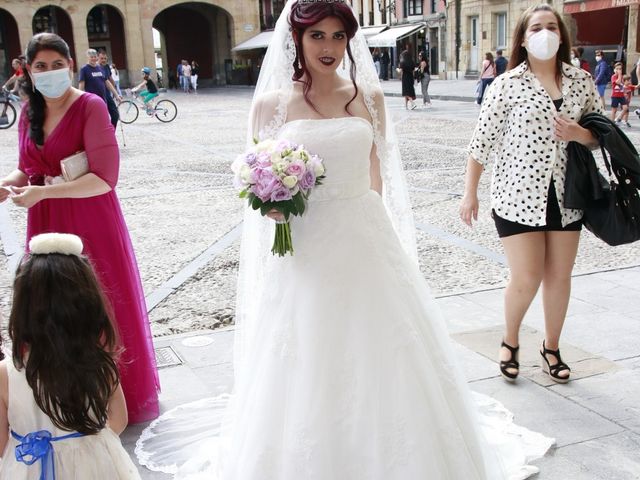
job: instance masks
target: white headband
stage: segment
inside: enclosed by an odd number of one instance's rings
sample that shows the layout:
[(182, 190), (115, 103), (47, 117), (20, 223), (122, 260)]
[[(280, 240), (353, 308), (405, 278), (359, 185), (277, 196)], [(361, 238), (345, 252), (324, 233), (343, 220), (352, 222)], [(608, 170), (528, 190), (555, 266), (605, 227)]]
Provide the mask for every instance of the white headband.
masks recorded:
[(33, 237), (29, 242), (29, 251), (33, 254), (48, 254), (55, 253), (80, 256), (82, 254), (83, 246), (82, 240), (77, 236), (73, 234), (55, 233), (45, 233)]

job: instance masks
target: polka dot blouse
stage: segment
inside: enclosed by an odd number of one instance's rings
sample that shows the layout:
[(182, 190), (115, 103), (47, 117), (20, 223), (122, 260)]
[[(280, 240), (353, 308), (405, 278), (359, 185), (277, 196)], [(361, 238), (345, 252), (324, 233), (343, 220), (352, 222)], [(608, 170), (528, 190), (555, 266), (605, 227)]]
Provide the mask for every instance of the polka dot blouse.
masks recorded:
[[(478, 122), (468, 149), (471, 158), (486, 166), (491, 156), (495, 157), (491, 190), (491, 206), (501, 218), (526, 225), (535, 226), (545, 225), (548, 190), (553, 178), (564, 226), (582, 218), (582, 211), (563, 208), (564, 184), (567, 161), (567, 142), (555, 140), (553, 134), (553, 118), (557, 113), (551, 98), (532, 72), (528, 68), (526, 61), (517, 67), (496, 78), (485, 94)], [(577, 122), (585, 114), (593, 112), (602, 113), (601, 104), (592, 78), (588, 72), (563, 63), (562, 90), (563, 101), (558, 113)]]

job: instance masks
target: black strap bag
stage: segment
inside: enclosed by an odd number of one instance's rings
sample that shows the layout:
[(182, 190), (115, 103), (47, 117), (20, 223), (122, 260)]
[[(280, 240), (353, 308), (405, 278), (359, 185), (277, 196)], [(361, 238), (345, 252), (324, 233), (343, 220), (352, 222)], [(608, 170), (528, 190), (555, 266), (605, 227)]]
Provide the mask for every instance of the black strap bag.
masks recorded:
[[(599, 238), (609, 245), (614, 246), (631, 243), (640, 240), (640, 198), (638, 192), (638, 186), (634, 180), (634, 176), (623, 166), (612, 168), (605, 149), (601, 147), (603, 158), (610, 177), (609, 188), (605, 188), (601, 199), (592, 201), (584, 211), (583, 221), (586, 228)], [(606, 181), (602, 176), (602, 180)]]

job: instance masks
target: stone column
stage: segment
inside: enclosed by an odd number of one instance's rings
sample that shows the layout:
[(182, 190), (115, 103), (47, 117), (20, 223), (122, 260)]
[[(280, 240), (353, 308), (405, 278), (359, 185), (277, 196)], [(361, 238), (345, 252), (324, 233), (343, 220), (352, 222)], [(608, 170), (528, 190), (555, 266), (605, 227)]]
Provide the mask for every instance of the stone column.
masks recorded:
[(627, 28), (628, 28), (627, 49), (627, 73), (631, 72), (633, 66), (637, 63), (640, 56), (640, 6), (639, 4), (629, 5), (629, 12)]

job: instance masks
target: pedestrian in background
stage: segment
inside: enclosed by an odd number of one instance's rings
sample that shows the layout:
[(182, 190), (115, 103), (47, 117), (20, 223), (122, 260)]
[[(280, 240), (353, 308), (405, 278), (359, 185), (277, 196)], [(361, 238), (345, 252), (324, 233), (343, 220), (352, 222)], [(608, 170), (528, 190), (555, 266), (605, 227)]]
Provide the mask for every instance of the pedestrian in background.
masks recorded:
[(606, 107), (605, 99), (604, 99), (606, 87), (610, 80), (610, 69), (604, 57), (602, 50), (596, 50), (595, 54), (596, 66), (594, 74), (594, 80), (601, 102), (603, 111)]
[(469, 227), (478, 217), (478, 183), (484, 167), (491, 158), (495, 158), (491, 188), (491, 212), (505, 252), (510, 272), (509, 282), (505, 291), (505, 332), (499, 352), (500, 372), (507, 381), (514, 381), (519, 373), (519, 330), (526, 313), (541, 284), (545, 327), (545, 335), (540, 351), (543, 369), (555, 383), (566, 383), (570, 377), (570, 367), (563, 362), (560, 354), (559, 341), (569, 302), (572, 272), (579, 242), (583, 211), (563, 207), (568, 142), (574, 141), (593, 149), (599, 144), (589, 130), (583, 128), (576, 122), (585, 114), (602, 111), (592, 77), (586, 72), (570, 65), (570, 37), (560, 14), (547, 4), (527, 9), (521, 16), (512, 35), (513, 43), (507, 72), (496, 79), (488, 89), (470, 145), (465, 178), (465, 192), (460, 207), (460, 217)]
[(10, 78), (2, 85), (2, 89), (10, 92), (14, 94), (18, 92), (20, 86), (19, 83), (23, 76), (23, 69), (22, 62), (18, 58), (12, 59), (11, 65), (14, 70), (14, 72)]
[(378, 78), (380, 77), (381, 71), (381, 62), (380, 64), (381, 57), (379, 48), (375, 47), (372, 53), (372, 58), (374, 65)]
[(111, 74), (111, 78), (113, 79), (114, 85), (118, 94), (118, 95), (122, 96), (122, 93), (120, 87), (120, 81), (119, 72), (115, 64), (113, 62), (110, 66)]
[(389, 79), (390, 56), (387, 48), (383, 48), (381, 53), (380, 60), (380, 64), (381, 70), (380, 75), (380, 79), (385, 81)]
[(499, 48), (496, 52), (495, 65), (496, 72), (496, 76), (498, 76), (504, 73), (507, 69), (508, 61), (503, 55), (503, 50)]
[(105, 97), (112, 125), (116, 128), (119, 117), (119, 112), (116, 104), (113, 98), (117, 99), (118, 103), (122, 101), (121, 95), (116, 88), (112, 76), (111, 69), (108, 63), (108, 58), (105, 50), (101, 50), (98, 54), (98, 62), (104, 73), (104, 78), (106, 90), (106, 95)]
[[(27, 73), (23, 89), (30, 99), (18, 126), (19, 151), (17, 168), (0, 181), (0, 186), (13, 187), (12, 202), (27, 210), (26, 244), (35, 235), (48, 232), (70, 233), (81, 237), (84, 244), (83, 253), (91, 260), (106, 295), (110, 302), (123, 347), (119, 369), (130, 422), (137, 423), (153, 419), (159, 414), (158, 395), (159, 382), (145, 300), (133, 247), (115, 189), (118, 179), (120, 157), (114, 129), (110, 123), (104, 99), (74, 89), (71, 84), (71, 72), (73, 65), (68, 46), (62, 38), (52, 33), (40, 33), (31, 38), (26, 51)], [(89, 172), (69, 182), (60, 181), (61, 161), (78, 152), (85, 152)], [(87, 75), (104, 86), (94, 49), (90, 58), (94, 66), (86, 70), (95, 73), (95, 77)], [(5, 189), (0, 189), (0, 203), (11, 194)]]
[(86, 51), (87, 63), (80, 69), (79, 76), (79, 89), (97, 95), (106, 103), (106, 85), (104, 79), (104, 71), (98, 64), (98, 55), (96, 49), (89, 49)]
[(183, 65), (185, 61), (181, 60), (178, 65), (176, 69), (178, 83), (178, 87), (176, 88), (183, 89), (184, 89), (183, 67)]
[(185, 93), (190, 93), (191, 83), (191, 67), (187, 60), (182, 60), (182, 66), (183, 84), (182, 86)]
[(580, 46), (577, 49), (579, 55), (580, 63), (580, 68), (590, 73), (591, 73), (591, 69), (589, 63), (584, 57), (584, 48)]
[(416, 98), (414, 83), (414, 71), (416, 66), (408, 50), (403, 50), (400, 56), (399, 66), (397, 72), (401, 74), (402, 94), (405, 100), (405, 109), (413, 109), (417, 108), (414, 102)]
[(616, 116), (619, 107), (622, 111), (622, 117), (628, 111), (628, 107), (625, 96), (623, 74), (623, 65), (621, 62), (617, 62), (614, 66), (614, 73), (611, 78), (612, 93), (611, 94), (611, 120), (618, 123), (622, 120)]
[[(626, 107), (621, 114), (618, 115), (617, 121), (623, 120), (627, 128), (630, 128), (631, 126), (629, 122), (629, 112), (631, 109), (631, 105), (632, 97), (635, 91), (639, 86), (632, 83), (632, 77), (628, 74), (623, 75), (624, 92), (626, 104)], [(636, 109), (636, 113), (640, 113)]]
[(479, 79), (481, 82), (479, 95), (478, 96), (476, 102), (479, 106), (481, 104), (483, 99), (486, 88), (492, 83), (496, 76), (496, 66), (491, 52), (487, 52), (485, 55), (485, 59), (482, 64), (482, 68), (481, 73)]
[[(139, 480), (140, 476), (118, 437), (127, 425), (127, 410), (117, 367), (118, 337), (101, 288), (88, 258), (82, 255), (83, 244), (79, 236), (47, 232), (33, 237), (29, 243), (29, 249), (19, 266), (15, 276), (12, 307), (8, 328), (13, 347), (12, 358), (0, 362), (0, 449), (5, 453), (0, 463), (0, 480), (62, 479), (79, 478), (97, 480)], [(46, 445), (45, 456), (38, 458), (37, 445)], [(29, 454), (39, 462), (30, 461)], [(14, 452), (28, 453), (25, 457)]]
[(198, 80), (199, 72), (199, 65), (197, 61), (193, 60), (191, 64), (191, 85), (193, 90), (196, 95), (197, 93)]
[(430, 81), (430, 69), (428, 60), (425, 52), (420, 50), (419, 54), (418, 75), (417, 79), (421, 85), (421, 90), (423, 101), (423, 107), (431, 107), (431, 101), (430, 97), (428, 93), (428, 89)]

